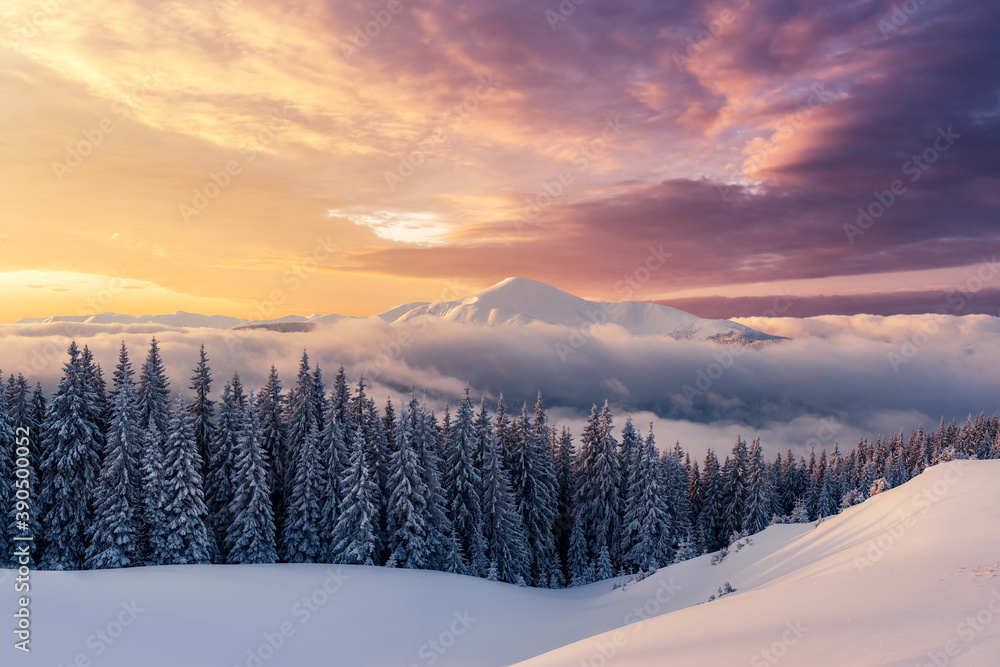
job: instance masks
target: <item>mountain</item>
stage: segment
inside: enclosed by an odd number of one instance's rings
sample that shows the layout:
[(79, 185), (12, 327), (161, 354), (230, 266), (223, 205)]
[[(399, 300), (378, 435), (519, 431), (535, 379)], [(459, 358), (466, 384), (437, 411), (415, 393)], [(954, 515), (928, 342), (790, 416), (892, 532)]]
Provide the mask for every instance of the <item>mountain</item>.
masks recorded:
[[(73, 572), (31, 571), (32, 591), (38, 591), (38, 612), (32, 607), (32, 661), (46, 665), (99, 664), (103, 667), (245, 666), (250, 667), (300, 667), (304, 665), (490, 667), (518, 664), (524, 667), (704, 665), (793, 666), (948, 665), (974, 667), (997, 665), (1000, 654), (1000, 574), (996, 535), (1000, 532), (999, 461), (955, 461), (936, 465), (904, 484), (819, 523), (774, 525), (732, 549), (719, 563), (711, 554), (666, 567), (644, 579), (615, 589), (615, 580), (564, 590), (538, 590), (442, 572), (319, 564), (239, 565), (188, 565)], [(0, 569), (0, 583), (11, 586), (17, 571)], [(726, 581), (736, 590), (710, 602)]]
[(215, 328), (226, 329), (246, 323), (244, 319), (218, 315), (208, 316), (180, 311), (171, 314), (134, 316), (110, 312), (89, 316), (56, 316), (44, 318), (25, 318), (18, 320), (15, 324), (40, 324), (61, 323), (100, 324), (145, 324), (150, 323), (162, 325), (166, 327), (197, 328)]
[(786, 340), (727, 320), (707, 320), (674, 308), (647, 302), (595, 302), (586, 300), (535, 280), (512, 277), (484, 290), (454, 301), (406, 304), (380, 314), (382, 319), (393, 324), (402, 323), (425, 315), (459, 323), (492, 326), (520, 326), (536, 321), (578, 329), (605, 322), (618, 325), (634, 336), (663, 336), (681, 340), (708, 340), (749, 344)]
[[(535, 280), (512, 277), (486, 289), (453, 301), (407, 303), (374, 316), (393, 325), (403, 324), (425, 316), (462, 324), (496, 327), (522, 326), (535, 322), (539, 322), (576, 329), (586, 328), (595, 324), (609, 323), (619, 325), (632, 335), (669, 337), (678, 340), (706, 340), (754, 345), (786, 340), (728, 320), (703, 319), (681, 310), (648, 302), (599, 302), (589, 301)], [(311, 330), (354, 318), (338, 315), (286, 316), (271, 320), (249, 320), (225, 316), (206, 316), (179, 311), (173, 314), (136, 316), (107, 313), (91, 316), (73, 316), (21, 319), (18, 324), (43, 324), (61, 322), (88, 324), (158, 324), (165, 327), (218, 328), (252, 328), (286, 332)]]

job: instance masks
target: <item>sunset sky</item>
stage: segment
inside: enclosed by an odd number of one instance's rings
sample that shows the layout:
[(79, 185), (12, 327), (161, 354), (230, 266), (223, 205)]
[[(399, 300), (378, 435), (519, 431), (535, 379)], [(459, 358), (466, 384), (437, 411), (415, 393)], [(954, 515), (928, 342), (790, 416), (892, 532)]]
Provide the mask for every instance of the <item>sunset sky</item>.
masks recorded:
[[(406, 302), (451, 299), (515, 275), (541, 280), (584, 297), (617, 301), (629, 276), (632, 299), (662, 301), (714, 316), (752, 316), (766, 310), (778, 294), (793, 295), (802, 314), (873, 312), (998, 313), (1000, 208), (1000, 9), (982, 0), (909, 1), (725, 0), (709, 2), (570, 0), (442, 2), (437, 0), (308, 1), (6, 0), (0, 6), (0, 321), (81, 312), (160, 313), (180, 310), (248, 317), (254, 312), (372, 314)], [(958, 307), (947, 293), (957, 288), (981, 294)], [(652, 251), (671, 256), (657, 271), (644, 270)], [(859, 222), (859, 206), (873, 216)]]

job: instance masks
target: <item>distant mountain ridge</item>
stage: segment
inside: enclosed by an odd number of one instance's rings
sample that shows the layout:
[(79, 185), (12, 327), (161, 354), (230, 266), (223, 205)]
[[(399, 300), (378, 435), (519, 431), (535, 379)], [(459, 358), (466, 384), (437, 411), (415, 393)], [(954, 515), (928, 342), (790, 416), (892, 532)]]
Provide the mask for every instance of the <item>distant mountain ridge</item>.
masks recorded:
[[(595, 324), (616, 324), (634, 336), (657, 336), (683, 340), (699, 340), (756, 345), (786, 340), (728, 320), (703, 319), (681, 310), (649, 302), (597, 302), (586, 300), (533, 279), (510, 277), (493, 286), (462, 298), (443, 302), (421, 302), (404, 304), (374, 316), (392, 325), (400, 325), (422, 317), (431, 317), (460, 324), (493, 327), (518, 327), (537, 322), (583, 330)], [(254, 321), (226, 316), (209, 316), (179, 311), (173, 314), (136, 316), (107, 313), (91, 316), (74, 316), (21, 319), (18, 324), (41, 324), (57, 322), (73, 322), (85, 324), (158, 324), (168, 327), (209, 328), (259, 328), (276, 331), (307, 331), (349, 319), (368, 319), (336, 315), (288, 316), (272, 320)]]

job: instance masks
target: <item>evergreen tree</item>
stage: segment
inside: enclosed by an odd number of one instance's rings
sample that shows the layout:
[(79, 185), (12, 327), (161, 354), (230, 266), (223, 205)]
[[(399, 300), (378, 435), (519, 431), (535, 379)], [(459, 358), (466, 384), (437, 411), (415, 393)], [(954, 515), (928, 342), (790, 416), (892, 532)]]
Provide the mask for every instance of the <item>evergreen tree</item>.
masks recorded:
[(754, 438), (750, 446), (748, 457), (748, 464), (746, 510), (742, 526), (742, 530), (751, 534), (760, 532), (770, 524), (773, 514), (773, 509), (771, 499), (771, 490), (763, 457), (759, 438)]
[[(323, 432), (316, 418), (314, 382), (315, 378), (310, 369), (308, 353), (304, 350), (300, 361), (296, 384), (289, 393), (285, 405), (287, 410), (286, 435), (284, 448), (285, 461), (281, 464), (286, 476), (282, 484), (284, 489), (283, 495), (286, 499), (290, 498), (296, 479), (296, 463), (301, 457), (301, 451), (305, 445), (305, 441), (309, 432), (313, 431), (317, 436)], [(319, 453), (321, 444), (317, 441), (314, 445)]]
[[(30, 535), (35, 537), (35, 542), (29, 546), (35, 553), (39, 548), (39, 541), (44, 538), (39, 518), (43, 510), (37, 497), (40, 491), (38, 471), (41, 464), (39, 443), (41, 424), (37, 420), (28, 383), (24, 375), (20, 374), (15, 378), (12, 374), (4, 391), (5, 413), (9, 418), (5, 425), (0, 414), (0, 455), (3, 459), (0, 463), (0, 525), (0, 536), (6, 535), (10, 537)], [(21, 565), (13, 555), (14, 544), (12, 544), (2, 553), (12, 559), (12, 564)], [(29, 499), (17, 498), (17, 493), (25, 484), (29, 490)], [(27, 466), (15, 466), (16, 461), (23, 458), (27, 461)], [(18, 509), (18, 501), (27, 505), (27, 510)], [(21, 469), (25, 470), (24, 477), (14, 471)], [(31, 558), (29, 565), (34, 565), (34, 552)], [(27, 453), (22, 449), (26, 440)], [(0, 539), (0, 547), (4, 546), (3, 539)]]
[[(215, 440), (214, 415), (214, 407), (215, 403), (211, 398), (212, 377), (205, 348), (202, 343), (199, 353), (199, 361), (193, 372), (189, 387), (194, 393), (194, 401), (187, 407), (193, 417), (193, 427), (199, 454), (203, 462), (211, 461), (211, 447)], [(202, 470), (203, 478), (208, 474), (208, 470)]]
[(90, 544), (87, 551), (86, 566), (91, 569), (119, 568), (140, 563), (140, 558), (137, 516), (141, 508), (137, 487), (140, 476), (140, 460), (144, 437), (139, 425), (133, 369), (123, 340), (120, 350), (118, 365), (114, 374), (109, 431), (106, 440), (104, 460), (95, 495), (95, 515)]
[(576, 484), (575, 469), (575, 454), (572, 435), (568, 429), (564, 427), (559, 437), (553, 463), (556, 477), (557, 511), (553, 528), (556, 550), (561, 562), (568, 563), (568, 556), (573, 520), (573, 499)]
[(107, 431), (110, 409), (106, 393), (106, 385), (100, 365), (95, 362), (93, 355), (88, 346), (84, 346), (81, 358), (81, 365), (85, 383), (92, 399), (97, 428), (100, 455), (103, 456), (105, 435)]
[[(16, 431), (8, 412), (6, 393), (0, 395), (0, 546), (3, 550), (2, 561), (17, 565), (17, 558), (13, 556), (16, 543), (13, 537), (28, 534), (34, 535), (38, 533), (28, 533), (26, 524), (20, 529), (17, 514), (22, 511), (17, 509), (15, 477), (15, 462), (17, 458), (16, 452), (21, 433)], [(30, 516), (31, 512), (24, 512), (22, 516)]]
[[(29, 442), (29, 459), (32, 469), (37, 469), (40, 459), (39, 439), (41, 424), (32, 401), (31, 389), (27, 380), (24, 375), (19, 373), (16, 378), (11, 374), (4, 390), (8, 414), (14, 428), (23, 428), (28, 430), (27, 438)], [(37, 488), (36, 484), (31, 488)]]
[(169, 426), (169, 435), (164, 449), (163, 522), (153, 528), (158, 537), (153, 542), (160, 550), (153, 553), (152, 562), (156, 564), (204, 564), (210, 561), (211, 542), (206, 524), (207, 510), (204, 500), (201, 473), (202, 465), (195, 440), (192, 418), (181, 399)]
[(428, 561), (430, 569), (445, 570), (448, 562), (455, 563), (455, 559), (461, 560), (461, 549), (454, 553), (452, 535), (452, 528), (447, 517), (445, 493), (441, 481), (442, 457), (438, 440), (439, 436), (439, 429), (434, 415), (421, 410), (415, 398), (411, 398), (409, 406), (410, 418), (415, 430), (414, 446), (419, 456), (419, 462), (426, 491), (426, 522), (428, 533)]
[(347, 564), (376, 565), (381, 547), (378, 543), (379, 508), (376, 472), (366, 451), (366, 446), (363, 440), (355, 441), (351, 457), (351, 466), (345, 481), (345, 495), (342, 502), (333, 537), (333, 554), (336, 562)]
[(46, 455), (43, 464), (47, 493), (46, 512), (42, 521), (47, 544), (40, 562), (41, 569), (63, 570), (83, 568), (89, 528), (92, 519), (93, 495), (100, 469), (100, 446), (98, 403), (91, 384), (85, 373), (82, 356), (74, 340), (68, 348), (69, 360), (64, 365), (64, 372), (44, 423), (42, 448)]
[(728, 541), (730, 535), (741, 531), (747, 512), (748, 491), (747, 487), (748, 467), (748, 458), (746, 442), (739, 435), (723, 471), (723, 479), (724, 483), (723, 496), (725, 503), (722, 516), (722, 537)]
[(810, 521), (808, 510), (805, 497), (800, 496), (800, 497), (796, 499), (793, 509), (790, 515), (790, 519), (791, 523), (806, 523)]
[(621, 510), (619, 493), (621, 476), (620, 463), (617, 446), (611, 433), (611, 417), (607, 401), (600, 414), (594, 405), (584, 431), (576, 496), (577, 512), (581, 515), (590, 556), (599, 558), (602, 550), (606, 548), (610, 557), (619, 553), (620, 517)]
[[(660, 465), (662, 480), (661, 485), (666, 503), (665, 510), (670, 518), (670, 531), (663, 536), (666, 542), (665, 551), (666, 556), (679, 547), (681, 541), (693, 531), (692, 514), (687, 492), (687, 485), (691, 474), (685, 462), (685, 455), (679, 443), (675, 443), (673, 451), (664, 451)], [(655, 453), (655, 446), (652, 423), (650, 423), (647, 438), (647, 446), (652, 446)]]
[(514, 583), (525, 576), (527, 569), (525, 556), (524, 529), (511, 492), (509, 478), (503, 466), (498, 444), (487, 413), (485, 403), (481, 403), (479, 414), (474, 426), (475, 436), (483, 456), (482, 465), (484, 533), (487, 556), (490, 560), (490, 571), (494, 572), (494, 579)]
[(476, 464), (477, 445), (473, 430), (472, 404), (467, 386), (466, 393), (459, 405), (446, 455), (447, 459), (447, 476), (446, 487), (449, 499), (449, 516), (454, 531), (468, 560), (469, 573), (478, 576), (485, 576), (488, 568), (483, 531), (483, 517), (481, 503), (483, 488), (481, 473)]
[(517, 426), (517, 442), (514, 446), (511, 481), (514, 497), (524, 526), (529, 562), (529, 576), (525, 579), (536, 586), (547, 586), (555, 566), (555, 544), (552, 530), (556, 513), (556, 481), (551, 459), (545, 444), (537, 441), (527, 414), (527, 408), (523, 405), (521, 418)]
[(270, 500), (266, 453), (264, 447), (264, 436), (256, 406), (249, 400), (247, 408), (243, 412), (239, 439), (234, 458), (234, 482), (233, 495), (228, 514), (233, 517), (226, 534), (225, 549), (229, 563), (247, 563), (251, 564), (274, 563), (277, 558), (273, 512)]
[(226, 545), (227, 535), (234, 518), (230, 509), (235, 494), (236, 476), (236, 455), (242, 435), (241, 431), (245, 421), (243, 411), (240, 405), (244, 400), (241, 382), (237, 372), (224, 387), (220, 406), (219, 419), (209, 451), (210, 456), (205, 483), (205, 498), (208, 509), (208, 524), (213, 541), (212, 555), (214, 562), (227, 563)]
[(596, 577), (598, 581), (609, 579), (616, 576), (617, 572), (611, 561), (609, 547), (605, 543), (600, 549), (596, 563)]
[(654, 570), (668, 563), (667, 549), (671, 532), (671, 522), (666, 503), (667, 489), (661, 488), (661, 468), (651, 429), (645, 444), (639, 445), (637, 451), (632, 452), (631, 461), (633, 469), (629, 476), (630, 484), (626, 502), (626, 510), (624, 519), (625, 551), (623, 561), (639, 572)]
[(415, 569), (426, 569), (431, 562), (428, 540), (427, 490), (417, 448), (417, 429), (419, 425), (414, 423), (414, 417), (419, 417), (419, 412), (412, 410), (404, 410), (399, 419), (392, 424), (395, 432), (396, 443), (389, 462), (389, 475), (388, 486), (391, 490), (388, 498), (386, 522), (390, 557), (400, 567)]
[(836, 470), (834, 466), (835, 459), (828, 464), (825, 447), (821, 452), (820, 467), (823, 471), (822, 479), (820, 483), (817, 507), (817, 514), (821, 517), (831, 516), (837, 513), (839, 504), (838, 485), (836, 479)]
[(703, 505), (695, 532), (699, 537), (700, 545), (705, 552), (713, 552), (725, 546), (722, 542), (722, 482), (718, 460), (711, 446), (707, 452), (702, 475), (703, 490), (702, 488)]
[(169, 384), (160, 354), (158, 343), (154, 335), (144, 364), (140, 372), (136, 403), (139, 419), (139, 426), (143, 433), (137, 496), (141, 498), (138, 524), (140, 557), (145, 562), (151, 562), (154, 553), (162, 553), (166, 546), (156, 541), (163, 535), (162, 526), (165, 501), (163, 495), (165, 444), (169, 428), (170, 397)]
[(620, 456), (621, 482), (619, 490), (619, 496), (623, 501), (627, 498), (632, 482), (631, 477), (633, 473), (638, 472), (640, 466), (637, 462), (643, 445), (630, 415), (626, 421), (621, 433)]
[(285, 452), (286, 428), (282, 416), (284, 408), (284, 399), (280, 377), (274, 365), (271, 365), (266, 385), (259, 390), (257, 397), (257, 411), (260, 422), (263, 448), (269, 464), (267, 482), (271, 495), (271, 502), (276, 524), (276, 534), (280, 532), (280, 520), (284, 516), (285, 502), (283, 481), (286, 477), (285, 465), (288, 459)]
[(570, 544), (568, 555), (568, 566), (571, 587), (592, 583), (595, 579), (593, 562), (589, 559), (585, 531), (581, 514), (577, 512), (574, 517), (571, 531)]
[(315, 422), (311, 423), (301, 442), (295, 448), (290, 474), (291, 482), (285, 505), (286, 514), (282, 523), (283, 527), (280, 544), (280, 553), (282, 561), (293, 563), (311, 563), (320, 561), (323, 552), (320, 531), (322, 523), (322, 486), (321, 459)]

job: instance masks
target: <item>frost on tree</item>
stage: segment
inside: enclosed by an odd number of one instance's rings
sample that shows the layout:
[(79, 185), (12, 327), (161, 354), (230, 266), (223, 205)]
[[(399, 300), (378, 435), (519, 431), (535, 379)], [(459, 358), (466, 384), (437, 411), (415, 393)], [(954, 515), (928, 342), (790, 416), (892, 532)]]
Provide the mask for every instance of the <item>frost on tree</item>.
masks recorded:
[(132, 366), (123, 340), (120, 350), (118, 364), (114, 373), (109, 428), (106, 440), (104, 459), (95, 495), (95, 514), (90, 544), (87, 551), (87, 567), (93, 569), (117, 568), (140, 564), (139, 540), (137, 520), (141, 508), (137, 488), (140, 472), (140, 458), (145, 436), (140, 428)]
[(523, 525), (512, 496), (508, 474), (502, 465), (501, 454), (486, 408), (485, 403), (481, 403), (480, 410), (474, 426), (475, 437), (482, 455), (484, 537), (486, 544), (486, 552), (490, 562), (487, 578), (515, 583), (527, 573)]
[(47, 453), (43, 463), (43, 473), (47, 481), (42, 496), (46, 511), (42, 521), (47, 544), (40, 563), (42, 569), (65, 570), (83, 568), (89, 529), (92, 519), (93, 494), (99, 473), (102, 436), (99, 431), (98, 401), (94, 391), (93, 377), (89, 377), (77, 344), (73, 341), (68, 348), (69, 360), (64, 365), (64, 372), (45, 419), (43, 449)]
[(153, 528), (157, 550), (152, 557), (153, 564), (203, 564), (210, 562), (211, 550), (211, 539), (206, 525), (207, 509), (204, 500), (201, 472), (202, 466), (195, 439), (192, 419), (181, 398), (169, 426), (169, 433), (164, 449), (162, 522)]
[(268, 487), (268, 467), (264, 444), (264, 438), (255, 404), (250, 400), (243, 414), (239, 438), (234, 457), (234, 480), (233, 497), (229, 507), (229, 514), (234, 518), (227, 529), (225, 547), (228, 562), (233, 564), (246, 563), (255, 564), (272, 563), (277, 560), (273, 512), (270, 501), (270, 491)]
[[(620, 556), (621, 536), (621, 501), (620, 496), (621, 480), (620, 459), (611, 429), (611, 415), (607, 402), (600, 413), (594, 405), (583, 433), (582, 440), (576, 497), (576, 504), (587, 546), (587, 553), (591, 558), (600, 559), (602, 551), (606, 549), (609, 560)], [(600, 575), (601, 563), (597, 563)]]
[(451, 431), (447, 451), (447, 477), (446, 486), (449, 496), (449, 517), (456, 536), (467, 559), (469, 574), (485, 577), (489, 565), (486, 555), (483, 534), (483, 519), (481, 503), (482, 481), (476, 457), (477, 445), (473, 430), (473, 411), (468, 386), (464, 397), (461, 401)]

